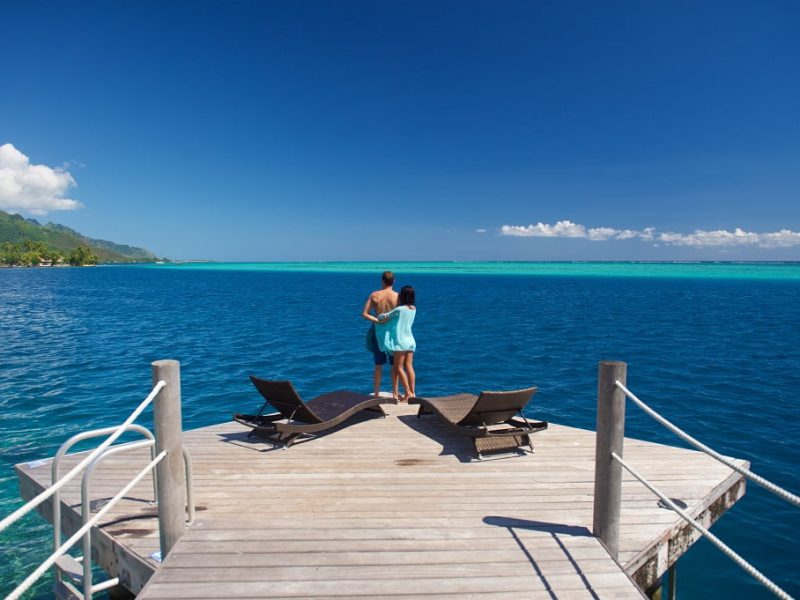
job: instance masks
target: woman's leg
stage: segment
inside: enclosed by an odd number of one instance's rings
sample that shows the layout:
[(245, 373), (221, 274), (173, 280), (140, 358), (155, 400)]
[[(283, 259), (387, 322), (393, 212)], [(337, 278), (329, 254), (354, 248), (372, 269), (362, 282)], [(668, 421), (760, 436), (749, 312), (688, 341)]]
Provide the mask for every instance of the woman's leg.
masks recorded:
[(397, 402), (399, 401), (399, 379), (398, 370), (399, 364), (398, 355), (395, 353), (390, 355), (391, 368), (392, 388), (393, 389), (392, 396), (394, 401)]
[(389, 358), (390, 364), (390, 370), (392, 385), (393, 395), (393, 399), (395, 402), (398, 401), (399, 395), (398, 384), (399, 386), (397, 372), (394, 365), (394, 358), (392, 354), (387, 354)]
[(397, 368), (397, 373), (399, 381), (403, 386), (405, 394), (399, 398), (402, 401), (406, 401), (410, 393), (410, 387), (405, 369), (406, 359), (409, 353), (407, 352), (395, 352), (394, 355), (395, 365)]
[(410, 397), (415, 397), (415, 382), (416, 378), (413, 363), (414, 352), (412, 351), (406, 353), (405, 369), (410, 388), (409, 389), (409, 393)]

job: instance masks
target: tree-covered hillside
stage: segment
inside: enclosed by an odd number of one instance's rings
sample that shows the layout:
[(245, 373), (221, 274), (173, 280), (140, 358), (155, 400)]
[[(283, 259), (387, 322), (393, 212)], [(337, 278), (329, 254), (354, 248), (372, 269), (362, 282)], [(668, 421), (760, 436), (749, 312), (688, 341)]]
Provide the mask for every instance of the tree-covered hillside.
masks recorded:
[(25, 242), (42, 242), (46, 247), (63, 255), (67, 255), (80, 246), (88, 247), (96, 256), (98, 261), (102, 263), (117, 262), (151, 262), (157, 260), (156, 255), (146, 249), (118, 244), (108, 241), (89, 238), (67, 227), (52, 223), (43, 225), (34, 219), (26, 219), (17, 214), (10, 214), (0, 210), (0, 244), (7, 242), (13, 244), (21, 244)]

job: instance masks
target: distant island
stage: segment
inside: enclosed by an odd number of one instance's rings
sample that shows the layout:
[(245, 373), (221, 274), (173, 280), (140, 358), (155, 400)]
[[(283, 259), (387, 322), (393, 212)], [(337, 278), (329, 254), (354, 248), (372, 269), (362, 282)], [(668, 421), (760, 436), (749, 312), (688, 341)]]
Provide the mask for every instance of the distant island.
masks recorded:
[(31, 218), (27, 219), (18, 214), (10, 214), (0, 210), (0, 266), (52, 266), (69, 265), (78, 266), (102, 263), (147, 263), (156, 262), (160, 260), (155, 254), (145, 249), (87, 237), (65, 226), (53, 223), (42, 224)]

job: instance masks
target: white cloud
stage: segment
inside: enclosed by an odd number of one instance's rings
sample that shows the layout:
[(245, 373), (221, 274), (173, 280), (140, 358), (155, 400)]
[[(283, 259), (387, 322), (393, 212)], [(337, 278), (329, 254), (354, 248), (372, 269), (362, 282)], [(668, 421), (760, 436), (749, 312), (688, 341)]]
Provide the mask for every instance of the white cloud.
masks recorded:
[(660, 241), (674, 245), (698, 247), (756, 246), (764, 248), (791, 247), (800, 244), (800, 233), (785, 229), (776, 232), (766, 233), (747, 232), (737, 227), (733, 232), (725, 230), (715, 230), (711, 231), (697, 230), (690, 234), (670, 233), (664, 233), (657, 236)]
[(76, 186), (74, 178), (64, 169), (32, 164), (27, 156), (18, 150), (10, 143), (0, 145), (0, 209), (25, 211), (35, 215), (43, 215), (52, 210), (73, 210), (83, 206), (77, 201), (64, 197), (69, 188)]
[(485, 232), (488, 231), (484, 228), (478, 228), (477, 230), (476, 228), (476, 233), (481, 234), (487, 233)]
[(765, 248), (786, 247), (791, 247), (796, 245), (800, 245), (800, 232), (795, 232), (787, 229), (783, 229), (776, 232), (761, 234), (761, 240), (760, 245)]
[(617, 230), (614, 239), (622, 240), (633, 239), (652, 240), (656, 229), (652, 227), (648, 227), (640, 231), (627, 229), (623, 230)]
[(594, 228), (588, 229), (588, 233), (587, 237), (591, 240), (596, 241), (605, 241), (613, 238), (618, 237), (621, 232), (616, 229), (605, 227), (600, 227), (598, 228)]
[(621, 229), (606, 227), (586, 228), (585, 226), (565, 220), (551, 225), (540, 222), (534, 225), (502, 225), (500, 235), (524, 237), (552, 237), (581, 238), (593, 241), (624, 240), (636, 239), (644, 241), (657, 241), (669, 245), (699, 247), (710, 247), (755, 246), (765, 248), (782, 248), (800, 245), (800, 232), (795, 232), (788, 229), (765, 233), (749, 232), (737, 227), (734, 231), (720, 230), (697, 230), (688, 234), (673, 232), (657, 233), (655, 228), (648, 227), (641, 230)]
[(568, 220), (559, 221), (554, 225), (545, 224), (540, 222), (535, 225), (521, 226), (513, 226), (505, 225), (501, 227), (501, 235), (528, 237), (559, 237), (582, 238), (587, 236), (586, 230), (584, 226), (575, 224)]

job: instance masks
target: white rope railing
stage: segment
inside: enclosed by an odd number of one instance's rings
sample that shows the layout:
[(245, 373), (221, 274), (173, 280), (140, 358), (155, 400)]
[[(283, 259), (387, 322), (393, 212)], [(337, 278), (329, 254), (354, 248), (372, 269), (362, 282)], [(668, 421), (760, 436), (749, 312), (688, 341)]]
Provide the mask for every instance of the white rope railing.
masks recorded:
[(620, 381), (615, 381), (616, 387), (623, 391), (628, 398), (659, 423), (675, 434), (680, 438), (696, 448), (708, 454), (720, 462), (788, 502), (800, 508), (800, 497), (794, 494), (741, 466), (694, 438), (666, 419), (643, 402)]
[(24, 516), (50, 497), (79, 473), (82, 469), (107, 448), (123, 434), (127, 427), (133, 423), (143, 411), (155, 398), (166, 383), (162, 380), (157, 382), (148, 396), (110, 436), (71, 470), (54, 484), (8, 516), (0, 522), (0, 532), (19, 519)]
[(72, 536), (65, 542), (15, 589), (7, 596), (5, 600), (16, 600), (62, 556), (120, 500), (137, 484), (167, 455), (167, 451), (163, 451), (152, 461), (101, 509)]
[(678, 506), (669, 498), (659, 490), (614, 452), (610, 456), (616, 461), (671, 509), (702, 534), (745, 571), (777, 596), (785, 600), (793, 600), (790, 595), (765, 576), (758, 570)]

